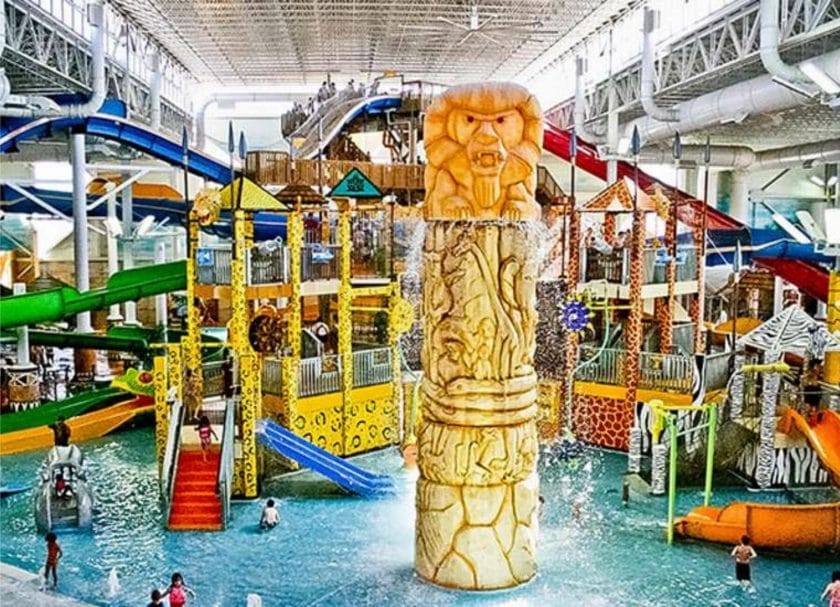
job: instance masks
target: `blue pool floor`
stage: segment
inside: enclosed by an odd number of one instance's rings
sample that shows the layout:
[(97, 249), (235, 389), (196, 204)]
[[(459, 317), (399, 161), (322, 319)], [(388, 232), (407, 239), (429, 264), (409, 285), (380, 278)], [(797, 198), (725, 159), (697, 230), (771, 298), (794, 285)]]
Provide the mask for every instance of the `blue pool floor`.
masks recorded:
[[(278, 500), (281, 524), (269, 533), (256, 528), (263, 501), (235, 503), (231, 527), (223, 533), (170, 533), (164, 530), (159, 502), (152, 430), (141, 428), (83, 444), (98, 505), (92, 532), (59, 535), (64, 554), (59, 570), (61, 591), (99, 606), (145, 605), (152, 587), (164, 587), (172, 571), (180, 571), (198, 596), (194, 606), (245, 607), (248, 593), (259, 594), (264, 606), (446, 606), (450, 605), (561, 606), (656, 606), (799, 607), (819, 604), (819, 595), (839, 563), (825, 555), (790, 558), (761, 553), (754, 566), (755, 593), (745, 593), (735, 584), (728, 547), (684, 542), (670, 547), (664, 542), (665, 499), (634, 495), (627, 510), (621, 505), (620, 484), (626, 461), (623, 455), (593, 450), (571, 463), (541, 458), (542, 494), (545, 500), (539, 545), (540, 576), (520, 589), (494, 593), (458, 593), (429, 586), (413, 576), (414, 473), (401, 470), (401, 458), (392, 449), (355, 460), (369, 469), (395, 474), (400, 491), (388, 499), (370, 500), (349, 496), (307, 472), (265, 483), (264, 494)], [(31, 493), (0, 500), (0, 560), (37, 572), (44, 562), (44, 541), (35, 531)], [(3, 483), (31, 480), (44, 454), (40, 452), (1, 458)], [(724, 504), (737, 499), (782, 500), (782, 494), (751, 494), (737, 488), (716, 490), (713, 503)], [(681, 489), (677, 512), (685, 512), (703, 499), (700, 490)], [(108, 581), (110, 571), (115, 568), (122, 588), (112, 594)], [(574, 501), (582, 504), (580, 520), (571, 519)]]

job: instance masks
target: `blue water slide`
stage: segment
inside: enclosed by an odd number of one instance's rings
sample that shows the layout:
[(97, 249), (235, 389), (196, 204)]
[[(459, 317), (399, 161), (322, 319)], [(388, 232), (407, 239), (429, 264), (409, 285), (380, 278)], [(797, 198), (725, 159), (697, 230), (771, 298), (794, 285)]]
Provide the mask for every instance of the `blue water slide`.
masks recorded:
[[(135, 196), (133, 200), (134, 217), (138, 221), (148, 215), (152, 215), (159, 221), (167, 218), (172, 224), (185, 225), (185, 207), (183, 201), (166, 198), (151, 198)], [(0, 205), (4, 212), (27, 214), (50, 214), (49, 210), (9, 186), (0, 186)], [(283, 214), (267, 212), (256, 212), (254, 219), (255, 240), (260, 241), (270, 240), (277, 237), (286, 238), (286, 218)], [(68, 192), (26, 187), (21, 188), (68, 217), (72, 216), (72, 194)], [(219, 220), (213, 224), (201, 229), (220, 236), (229, 237), (231, 233), (229, 212), (223, 212)], [(106, 216), (107, 206), (104, 202), (97, 206), (89, 209), (89, 217), (102, 218)], [(100, 197), (88, 194), (88, 203), (91, 204)]]
[(263, 418), (257, 422), (257, 437), (266, 447), (314, 471), (349, 491), (365, 497), (374, 497), (393, 493), (395, 489), (393, 479), (387, 475), (371, 473), (318, 447), (272, 421)]
[[(146, 126), (134, 123), (114, 114), (99, 113), (83, 119), (55, 117), (41, 118), (27, 121), (5, 122), (0, 137), (0, 153), (13, 153), (20, 142), (50, 137), (55, 131), (80, 129), (90, 136), (95, 136), (118, 142), (177, 167), (182, 164), (182, 149), (180, 141), (175, 141), (153, 131)], [(199, 151), (190, 148), (188, 156), (190, 172), (216, 183), (225, 184), (230, 181), (231, 174), (229, 165), (222, 163)]]

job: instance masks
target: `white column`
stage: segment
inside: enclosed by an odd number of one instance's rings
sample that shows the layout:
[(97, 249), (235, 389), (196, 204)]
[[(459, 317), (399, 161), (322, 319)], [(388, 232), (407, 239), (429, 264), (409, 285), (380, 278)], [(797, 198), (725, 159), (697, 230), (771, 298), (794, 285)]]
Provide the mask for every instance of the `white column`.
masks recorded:
[[(124, 241), (123, 242), (123, 269), (127, 270), (134, 267), (134, 261), (133, 252), (134, 242), (132, 238), (133, 232), (133, 186), (128, 186), (122, 192), (122, 220)], [(125, 325), (135, 325), (139, 324), (136, 316), (136, 303), (128, 300), (125, 304)], [(123, 174), (123, 179), (130, 179), (130, 174)]]
[(652, 446), (651, 470), (651, 480), (650, 491), (652, 495), (660, 496), (665, 494), (666, 490), (667, 478), (668, 445), (663, 443), (659, 443)]
[[(79, 292), (90, 290), (89, 276), (89, 246), (87, 225), (88, 221), (86, 187), (85, 133), (72, 133), (71, 138), (71, 156), (73, 172), (72, 179), (72, 188), (74, 236), (74, 267), (76, 278), (76, 287)], [(92, 332), (90, 312), (83, 312), (77, 315), (77, 331), (87, 333)]]
[[(17, 365), (22, 366), (27, 366), (31, 364), (30, 357), (30, 351), (27, 326), (17, 327)], [(13, 284), (13, 295), (23, 295), (26, 291), (26, 284), (17, 282)]]
[(734, 171), (733, 176), (730, 206), (730, 215), (746, 224), (749, 219), (749, 182), (748, 173), (744, 171)]
[[(109, 229), (107, 232), (107, 264), (109, 277), (114, 275), (119, 269), (118, 239)], [(109, 193), (106, 201), (107, 207), (107, 216), (111, 221), (109, 223), (114, 224), (117, 218), (116, 209), (116, 194)], [(123, 320), (119, 304), (113, 304), (109, 309), (107, 320), (112, 323)]]
[[(159, 326), (166, 327), (167, 323), (167, 294), (159, 294), (155, 298), (156, 325)], [(155, 253), (155, 264), (158, 265), (165, 263), (165, 258), (166, 246), (164, 240), (160, 240), (156, 242)]]

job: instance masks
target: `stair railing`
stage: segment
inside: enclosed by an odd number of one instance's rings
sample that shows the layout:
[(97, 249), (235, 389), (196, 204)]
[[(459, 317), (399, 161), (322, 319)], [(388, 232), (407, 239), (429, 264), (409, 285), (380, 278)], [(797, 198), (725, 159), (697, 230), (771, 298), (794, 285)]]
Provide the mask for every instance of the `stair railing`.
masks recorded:
[(180, 448), (181, 436), (184, 414), (184, 405), (179, 399), (173, 403), (170, 413), (167, 441), (164, 454), (161, 483), (161, 495), (165, 502), (165, 515), (168, 524), (175, 485)]
[(234, 422), (235, 399), (227, 399), (225, 407), (225, 414), (221, 440), (220, 460), (217, 480), (216, 491), (222, 505), (222, 527), (226, 529), (230, 516), (230, 504), (233, 480), (234, 448), (234, 437), (236, 429)]

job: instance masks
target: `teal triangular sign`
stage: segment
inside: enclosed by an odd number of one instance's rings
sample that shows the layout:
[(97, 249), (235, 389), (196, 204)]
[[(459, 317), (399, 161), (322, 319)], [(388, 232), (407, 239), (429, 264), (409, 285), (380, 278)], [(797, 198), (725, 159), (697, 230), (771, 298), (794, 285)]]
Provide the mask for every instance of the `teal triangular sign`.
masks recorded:
[(353, 168), (333, 187), (328, 196), (335, 197), (364, 198), (382, 198), (382, 193), (374, 183), (361, 171), (357, 168)]

